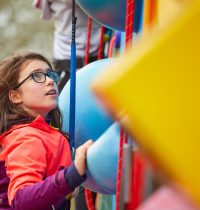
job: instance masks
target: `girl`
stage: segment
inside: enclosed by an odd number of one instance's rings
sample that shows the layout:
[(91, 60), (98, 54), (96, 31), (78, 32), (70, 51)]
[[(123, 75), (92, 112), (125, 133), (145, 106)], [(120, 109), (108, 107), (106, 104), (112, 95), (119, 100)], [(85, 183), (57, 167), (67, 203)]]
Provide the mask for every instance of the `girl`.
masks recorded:
[(62, 125), (61, 114), (57, 105), (58, 97), (58, 92), (57, 83), (59, 79), (57, 73), (52, 70), (52, 66), (46, 58), (39, 54), (31, 52), (14, 54), (0, 62), (0, 141), (1, 145), (0, 160), (0, 209), (33, 210), (69, 209), (69, 202), (65, 196), (69, 197), (70, 193), (86, 179), (86, 156), (87, 150), (92, 144), (91, 139), (77, 149), (74, 162), (72, 163), (69, 144), (65, 136), (59, 131)]

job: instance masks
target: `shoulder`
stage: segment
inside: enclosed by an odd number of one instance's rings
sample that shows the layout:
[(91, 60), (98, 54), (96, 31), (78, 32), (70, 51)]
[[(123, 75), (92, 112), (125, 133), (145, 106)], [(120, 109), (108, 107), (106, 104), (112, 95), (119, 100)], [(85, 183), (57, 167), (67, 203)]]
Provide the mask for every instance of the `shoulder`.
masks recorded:
[(16, 156), (20, 154), (23, 154), (29, 156), (34, 152), (35, 156), (37, 152), (38, 153), (42, 153), (45, 154), (45, 148), (43, 144), (43, 141), (44, 135), (40, 135), (42, 134), (35, 128), (27, 126), (28, 127), (22, 127), (18, 129), (12, 130), (9, 134), (5, 136), (2, 142), (3, 149), (0, 155), (0, 159), (5, 160), (5, 158), (9, 155), (14, 154), (14, 156)]
[(43, 140), (47, 132), (48, 134), (51, 128), (41, 117), (37, 117), (35, 120), (30, 123), (26, 124), (22, 124), (14, 126), (2, 136), (2, 144), (4, 148), (11, 145), (18, 145), (26, 141), (27, 143), (33, 141), (36, 143), (39, 142), (36, 140)]

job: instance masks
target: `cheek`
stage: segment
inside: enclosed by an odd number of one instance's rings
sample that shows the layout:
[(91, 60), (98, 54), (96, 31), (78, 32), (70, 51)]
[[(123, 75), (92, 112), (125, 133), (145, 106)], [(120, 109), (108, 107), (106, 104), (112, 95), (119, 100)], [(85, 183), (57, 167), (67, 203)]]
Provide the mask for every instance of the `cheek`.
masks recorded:
[(30, 82), (29, 80), (29, 84), (27, 81), (27, 83), (24, 87), (23, 91), (29, 92), (38, 91), (36, 92), (40, 91), (41, 92), (44, 88), (44, 84), (42, 83), (37, 83), (32, 80)]
[(23, 92), (23, 99), (27, 101), (28, 100), (32, 101), (33, 100), (37, 100), (41, 98), (42, 97), (42, 93), (41, 88), (38, 84), (38, 86), (34, 85), (36, 86), (28, 86), (24, 87)]

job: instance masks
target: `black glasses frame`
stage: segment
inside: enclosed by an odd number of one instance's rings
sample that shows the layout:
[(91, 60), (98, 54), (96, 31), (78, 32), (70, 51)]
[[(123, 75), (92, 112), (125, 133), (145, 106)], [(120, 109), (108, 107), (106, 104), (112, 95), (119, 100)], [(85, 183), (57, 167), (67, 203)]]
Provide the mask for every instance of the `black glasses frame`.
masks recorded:
[[(53, 79), (55, 83), (58, 83), (59, 79), (60, 79), (58, 73), (53, 70), (49, 69), (48, 69), (46, 73), (37, 71), (38, 72), (34, 72), (32, 73), (23, 80), (16, 86), (12, 89), (15, 90), (21, 86), (25, 81), (31, 77), (32, 77), (33, 80), (37, 83), (42, 83), (46, 82), (46, 78), (47, 76), (51, 79)], [(36, 79), (35, 79), (34, 75), (39, 73), (44, 75), (44, 81), (39, 81)]]

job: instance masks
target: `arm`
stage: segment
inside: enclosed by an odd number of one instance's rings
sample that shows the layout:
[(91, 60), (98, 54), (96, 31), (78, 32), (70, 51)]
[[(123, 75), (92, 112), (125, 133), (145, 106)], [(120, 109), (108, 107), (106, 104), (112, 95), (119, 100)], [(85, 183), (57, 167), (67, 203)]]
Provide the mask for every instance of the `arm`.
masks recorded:
[(33, 5), (34, 6), (38, 9), (41, 9), (42, 11), (41, 17), (45, 20), (50, 20), (52, 16), (50, 6), (50, 2), (49, 4), (48, 0), (34, 0)]
[(54, 175), (51, 176), (47, 178), (43, 181), (24, 188), (18, 191), (11, 205), (13, 209), (18, 210), (26, 209), (33, 210), (37, 209), (38, 210), (43, 210), (49, 207), (53, 204), (60, 200), (61, 198), (70, 193), (85, 180), (85, 177), (81, 177), (77, 171), (73, 163), (69, 168), (60, 171)]
[(75, 187), (79, 186), (85, 179), (84, 175), (83, 177), (81, 176), (85, 174), (85, 162), (86, 152), (89, 145), (87, 143), (77, 150), (78, 151), (75, 158), (75, 165), (73, 164), (68, 168), (59, 172), (54, 175), (48, 177), (44, 180), (46, 168), (46, 151), (42, 142), (39, 136), (35, 135), (25, 135), (23, 131), (24, 138), (19, 138), (19, 133), (14, 133), (11, 137), (12, 142), (5, 148), (7, 155), (6, 164), (6, 168), (8, 176), (10, 177), (10, 181), (8, 193), (9, 202), (13, 209), (17, 210), (24, 209), (32, 209), (43, 210), (48, 207), (56, 201), (56, 202), (69, 193), (74, 190)]

